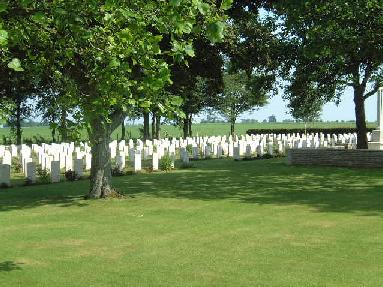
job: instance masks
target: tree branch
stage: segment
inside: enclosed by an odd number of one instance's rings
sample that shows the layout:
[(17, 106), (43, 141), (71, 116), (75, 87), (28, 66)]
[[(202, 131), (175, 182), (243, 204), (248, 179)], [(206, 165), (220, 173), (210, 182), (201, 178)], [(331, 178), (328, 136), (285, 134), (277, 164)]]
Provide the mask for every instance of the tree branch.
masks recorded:
[(121, 123), (121, 122), (126, 115), (127, 114), (120, 109), (119, 110), (115, 110), (110, 117), (111, 121), (111, 130), (114, 131)]
[(364, 77), (361, 84), (364, 87), (366, 87), (368, 81), (371, 76), (372, 72), (373, 72), (373, 68), (371, 63), (368, 63), (366, 68), (365, 71)]
[(379, 90), (380, 84), (381, 83), (377, 81), (375, 84), (375, 87), (370, 91), (364, 95), (364, 100), (365, 100), (376, 93)]

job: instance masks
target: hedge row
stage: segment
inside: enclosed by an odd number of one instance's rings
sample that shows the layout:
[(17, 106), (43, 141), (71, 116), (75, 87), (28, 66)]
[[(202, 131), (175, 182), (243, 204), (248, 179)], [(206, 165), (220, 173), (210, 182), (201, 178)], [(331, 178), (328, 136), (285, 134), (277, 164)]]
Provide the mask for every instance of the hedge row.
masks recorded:
[[(304, 128), (283, 128), (281, 129), (250, 129), (245, 132), (249, 135), (256, 134), (287, 134), (298, 133), (302, 134), (306, 133)], [(306, 128), (307, 133), (322, 133), (326, 135), (327, 134), (339, 134), (356, 133), (356, 128)], [(368, 133), (375, 129), (373, 128), (367, 128)]]

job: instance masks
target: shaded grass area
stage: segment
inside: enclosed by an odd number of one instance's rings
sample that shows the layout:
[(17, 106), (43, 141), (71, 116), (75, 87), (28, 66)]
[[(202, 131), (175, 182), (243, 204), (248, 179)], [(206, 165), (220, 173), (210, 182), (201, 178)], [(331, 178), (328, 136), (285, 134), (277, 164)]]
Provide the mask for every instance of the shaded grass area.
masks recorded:
[[(284, 128), (289, 129), (304, 128), (304, 123), (239, 123), (235, 125), (237, 135), (246, 134), (246, 131), (250, 129), (279, 129)], [(230, 135), (230, 124), (226, 123), (203, 123), (201, 124), (193, 124), (192, 129), (194, 135), (206, 136), (221, 135)], [(51, 142), (51, 132), (48, 126), (44, 127), (25, 127), (22, 134), (23, 140), (31, 140), (34, 142), (38, 139), (47, 142)], [(310, 128), (355, 128), (355, 123), (332, 123), (318, 122), (316, 123), (309, 123), (307, 127)], [(161, 137), (180, 137), (183, 135), (182, 130), (180, 127), (169, 125), (161, 125)], [(142, 125), (126, 125), (126, 134), (127, 138), (141, 138), (140, 127), (142, 130)], [(3, 136), (10, 138), (10, 128), (0, 128), (0, 140), (2, 140)], [(112, 133), (112, 139), (121, 139), (121, 126)], [(81, 133), (81, 140), (88, 140), (87, 132), (84, 129)], [(376, 127), (376, 123), (369, 123), (367, 127)]]
[(12, 188), (0, 191), (0, 286), (381, 286), (383, 282), (383, 244), (383, 175), (381, 170), (287, 166), (283, 159), (236, 162), (229, 160), (194, 161), (194, 168), (166, 173), (141, 174), (114, 178), (115, 186), (128, 196), (123, 200), (86, 201), (81, 198), (88, 190), (88, 181), (67, 182), (54, 185)]

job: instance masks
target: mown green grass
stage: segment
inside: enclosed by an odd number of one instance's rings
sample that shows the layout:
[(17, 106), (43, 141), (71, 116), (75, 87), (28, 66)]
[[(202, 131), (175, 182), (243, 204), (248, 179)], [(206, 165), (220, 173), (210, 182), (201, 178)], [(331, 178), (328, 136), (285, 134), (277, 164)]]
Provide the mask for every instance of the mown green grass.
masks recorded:
[[(193, 124), (192, 129), (194, 135), (206, 136), (221, 135), (230, 135), (230, 124), (226, 123), (204, 123), (202, 124)], [(304, 123), (238, 123), (236, 126), (236, 133), (240, 135), (245, 134), (247, 130), (256, 128), (261, 129), (304, 128)], [(41, 137), (47, 142), (52, 141), (51, 132), (49, 127), (24, 127), (22, 135), (24, 141), (31, 139), (35, 142), (34, 137), (41, 138)], [(331, 123), (320, 122), (316, 123), (312, 123), (308, 124), (307, 128), (355, 128), (355, 123), (337, 123), (333, 122)], [(161, 137), (178, 137), (182, 136), (182, 130), (180, 127), (169, 125), (161, 125)], [(140, 129), (143, 125), (127, 125), (126, 128), (127, 138), (141, 138)], [(2, 128), (0, 131), (0, 141), (4, 136), (10, 138), (10, 128)], [(112, 133), (112, 139), (120, 139), (121, 135), (121, 126)], [(84, 129), (81, 133), (81, 140), (88, 140), (87, 132)], [(368, 127), (376, 127), (375, 123), (369, 123)]]
[(114, 178), (115, 187), (127, 195), (126, 199), (85, 201), (81, 198), (88, 190), (88, 181), (68, 182), (52, 185), (13, 188), (0, 191), (0, 286), (172, 286), (383, 286), (383, 179), (381, 170), (286, 166), (284, 159), (235, 162), (230, 160), (197, 161), (192, 169), (179, 170), (169, 173), (149, 173)]

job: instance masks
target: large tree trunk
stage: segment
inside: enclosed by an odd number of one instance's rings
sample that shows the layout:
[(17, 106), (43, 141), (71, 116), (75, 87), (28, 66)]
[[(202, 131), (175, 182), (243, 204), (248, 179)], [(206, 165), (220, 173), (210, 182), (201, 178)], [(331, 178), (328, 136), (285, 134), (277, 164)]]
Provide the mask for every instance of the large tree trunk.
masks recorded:
[(16, 145), (21, 145), (22, 143), (22, 138), (21, 121), (21, 101), (17, 101), (16, 104), (16, 121), (15, 125), (16, 131)]
[(364, 98), (364, 90), (362, 87), (358, 86), (354, 88), (354, 92), (355, 114), (356, 118), (357, 138), (357, 149), (368, 149), (367, 130), (365, 111)]
[(146, 140), (150, 138), (150, 131), (149, 124), (150, 120), (149, 118), (149, 114), (148, 112), (144, 112), (143, 115), (144, 121), (143, 134), (144, 132), (143, 136), (143, 140)]
[(91, 123), (91, 132), (89, 136), (91, 144), (91, 150), (92, 156), (91, 163), (90, 190), (88, 196), (90, 198), (101, 198), (106, 197), (112, 192), (111, 183), (111, 162), (109, 146), (110, 139), (112, 131), (109, 124), (103, 123), (101, 119), (94, 119)]
[(158, 114), (156, 114), (156, 128), (155, 137), (158, 141), (160, 138), (161, 122), (161, 116)]

